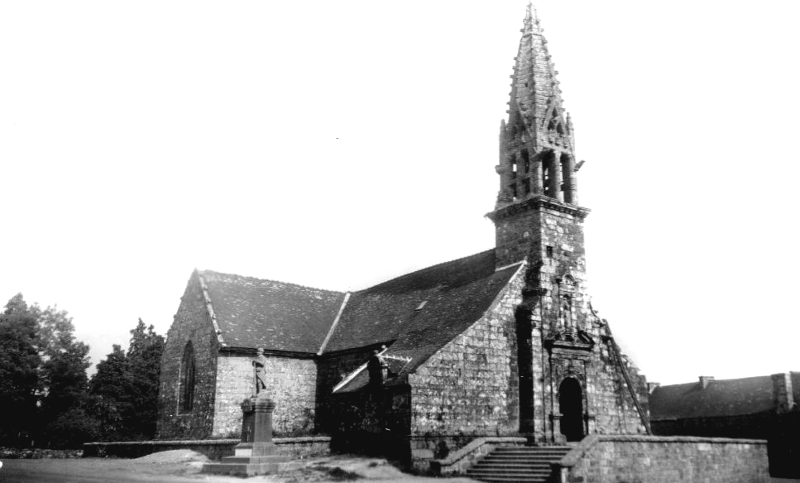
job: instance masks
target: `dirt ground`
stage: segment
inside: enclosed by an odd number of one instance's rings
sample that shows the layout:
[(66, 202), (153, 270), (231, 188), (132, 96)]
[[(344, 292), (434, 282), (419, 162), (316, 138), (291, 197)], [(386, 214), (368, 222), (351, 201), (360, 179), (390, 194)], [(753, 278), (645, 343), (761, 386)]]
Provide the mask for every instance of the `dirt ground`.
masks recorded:
[[(98, 483), (102, 482), (127, 483), (155, 482), (164, 483), (240, 483), (244, 481), (258, 483), (318, 483), (360, 481), (379, 481), (383, 483), (476, 483), (474, 479), (462, 478), (427, 478), (404, 474), (384, 460), (341, 456), (309, 459), (290, 463), (284, 472), (274, 475), (245, 478), (200, 474), (203, 464), (209, 461), (204, 455), (187, 450), (177, 450), (158, 453), (136, 459), (106, 459), (96, 458), (74, 459), (4, 459), (0, 468), (0, 483)], [(800, 483), (800, 480), (773, 479), (770, 483)]]
[[(204, 455), (187, 450), (177, 450), (158, 453), (136, 459), (106, 459), (96, 458), (74, 459), (6, 459), (0, 469), (0, 483), (51, 483), (114, 482), (132, 483), (138, 482), (187, 483), (193, 482), (226, 483), (242, 483), (243, 478), (201, 474), (200, 469), (208, 460)], [(268, 483), (283, 483), (363, 481), (373, 480), (385, 483), (472, 483), (476, 481), (466, 478), (439, 479), (419, 477), (402, 473), (384, 460), (337, 456), (296, 461), (289, 464), (285, 471), (275, 475), (259, 476), (247, 478), (247, 482)]]

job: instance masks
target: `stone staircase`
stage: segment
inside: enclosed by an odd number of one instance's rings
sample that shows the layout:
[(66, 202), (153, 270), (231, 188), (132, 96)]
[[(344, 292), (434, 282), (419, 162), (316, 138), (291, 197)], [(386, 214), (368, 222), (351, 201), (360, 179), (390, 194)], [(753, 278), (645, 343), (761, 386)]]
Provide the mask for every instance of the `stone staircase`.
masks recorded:
[(570, 451), (570, 446), (499, 446), (487, 455), (467, 471), (467, 476), (480, 481), (492, 483), (548, 483), (552, 481), (551, 477), (552, 471), (551, 464), (558, 461)]

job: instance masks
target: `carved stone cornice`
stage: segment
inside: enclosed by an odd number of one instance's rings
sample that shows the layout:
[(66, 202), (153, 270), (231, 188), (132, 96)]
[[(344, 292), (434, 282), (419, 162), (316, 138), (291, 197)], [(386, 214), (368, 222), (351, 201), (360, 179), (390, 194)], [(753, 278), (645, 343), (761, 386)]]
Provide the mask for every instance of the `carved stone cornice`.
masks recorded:
[(552, 332), (546, 336), (545, 343), (545, 347), (550, 351), (587, 352), (591, 352), (595, 344), (591, 336), (585, 332), (580, 331), (560, 331)]
[(553, 198), (542, 195), (533, 195), (523, 200), (507, 204), (500, 203), (500, 206), (494, 211), (485, 215), (494, 222), (511, 217), (517, 214), (534, 209), (542, 208), (567, 214), (582, 220), (590, 213), (590, 209), (565, 203)]

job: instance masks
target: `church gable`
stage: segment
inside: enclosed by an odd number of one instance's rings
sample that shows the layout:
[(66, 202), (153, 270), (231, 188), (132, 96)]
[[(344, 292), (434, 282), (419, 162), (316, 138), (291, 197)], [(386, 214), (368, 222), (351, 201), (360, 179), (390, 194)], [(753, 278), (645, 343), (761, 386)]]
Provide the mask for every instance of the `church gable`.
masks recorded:
[(524, 282), (524, 264), (512, 267), (513, 275), (482, 317), (434, 353), (409, 376), (411, 408), (411, 433), (418, 435), (427, 434), (496, 435), (517, 433), (519, 426), (519, 413), (517, 343), (515, 311), (521, 301)]
[(213, 316), (213, 309), (209, 310), (207, 294), (199, 274), (196, 270), (191, 275), (172, 325), (168, 331), (162, 361), (160, 377), (158, 434), (160, 438), (202, 438), (212, 434), (217, 366), (217, 356), (222, 345)]

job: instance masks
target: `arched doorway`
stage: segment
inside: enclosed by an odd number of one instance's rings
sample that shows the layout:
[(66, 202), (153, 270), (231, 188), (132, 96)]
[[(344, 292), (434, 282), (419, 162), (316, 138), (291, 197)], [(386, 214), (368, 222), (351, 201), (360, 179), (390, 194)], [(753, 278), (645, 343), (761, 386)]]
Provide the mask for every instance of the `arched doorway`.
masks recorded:
[(583, 412), (583, 399), (582, 390), (579, 382), (571, 377), (567, 377), (561, 384), (559, 390), (559, 409), (561, 414), (560, 425), (561, 433), (565, 436), (567, 441), (579, 441), (584, 437)]

